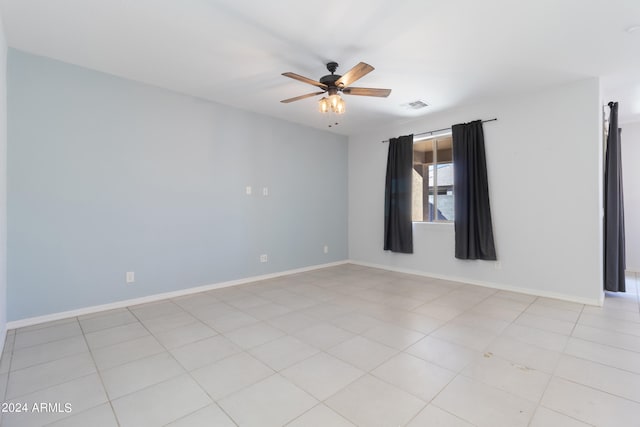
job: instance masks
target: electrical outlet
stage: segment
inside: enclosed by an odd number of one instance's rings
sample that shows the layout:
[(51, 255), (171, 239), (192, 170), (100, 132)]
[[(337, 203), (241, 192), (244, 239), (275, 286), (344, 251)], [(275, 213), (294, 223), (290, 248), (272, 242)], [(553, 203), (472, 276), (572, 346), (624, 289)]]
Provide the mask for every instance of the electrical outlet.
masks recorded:
[(252, 190), (251, 186), (246, 186), (245, 190), (246, 194), (246, 195), (250, 195), (252, 194)]
[(134, 283), (135, 281), (135, 273), (133, 272), (126, 272), (126, 283)]
[(263, 191), (262, 192), (263, 196), (267, 196), (269, 195), (269, 191), (268, 187), (263, 187)]
[(324, 246), (323, 250), (326, 255), (329, 251), (329, 249), (328, 245), (324, 245)]
[(267, 254), (264, 254), (260, 255), (260, 262), (262, 263), (264, 263), (268, 262), (268, 258)]

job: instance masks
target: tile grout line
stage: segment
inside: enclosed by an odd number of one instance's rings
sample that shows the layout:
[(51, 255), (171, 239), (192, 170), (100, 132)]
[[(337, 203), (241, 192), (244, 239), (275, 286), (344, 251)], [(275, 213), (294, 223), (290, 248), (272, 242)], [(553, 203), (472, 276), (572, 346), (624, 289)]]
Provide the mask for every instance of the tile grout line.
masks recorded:
[[(542, 401), (547, 391), (552, 380), (556, 377), (556, 373), (558, 365), (562, 356), (566, 354), (565, 351), (567, 347), (569, 340), (572, 336), (573, 333), (584, 310), (584, 304), (582, 307), (573, 327), (564, 344), (562, 350), (558, 352), (560, 356), (556, 362), (552, 371), (548, 378), (545, 386), (536, 404), (536, 408), (533, 415), (535, 414), (542, 405)], [(533, 416), (529, 421), (528, 426), (530, 426), (533, 420)], [(567, 415), (566, 413), (562, 415)]]
[[(178, 361), (170, 350), (162, 342), (158, 341), (154, 334), (142, 322), (133, 311), (132, 314), (142, 325), (157, 342), (164, 348), (166, 352), (176, 363), (179, 366), (185, 371), (181, 374), (145, 387), (127, 394), (119, 397), (120, 398), (144, 390), (162, 383), (167, 382), (176, 378), (179, 376), (186, 374), (211, 401), (215, 405), (238, 427), (238, 423), (231, 417), (219, 404), (217, 400), (213, 398), (203, 386), (193, 377), (191, 372)], [(195, 410), (176, 419), (169, 421), (169, 424), (179, 420), (188, 416), (205, 408), (210, 405), (206, 405)], [(212, 327), (203, 323), (199, 318), (198, 321), (221, 335), (219, 332)], [(184, 309), (179, 305), (172, 301), (175, 305), (179, 307), (184, 311), (192, 315), (191, 313)], [(212, 337), (208, 337), (198, 341), (200, 341)], [(227, 356), (232, 358), (233, 355)]]
[(106, 398), (114, 418), (118, 426), (122, 425), (121, 424), (114, 407), (113, 406), (112, 401), (109, 395), (103, 379), (101, 371), (98, 367), (94, 356), (93, 351), (86, 338), (86, 335), (78, 316), (77, 319), (86, 345), (93, 362), (99, 379), (104, 392)]

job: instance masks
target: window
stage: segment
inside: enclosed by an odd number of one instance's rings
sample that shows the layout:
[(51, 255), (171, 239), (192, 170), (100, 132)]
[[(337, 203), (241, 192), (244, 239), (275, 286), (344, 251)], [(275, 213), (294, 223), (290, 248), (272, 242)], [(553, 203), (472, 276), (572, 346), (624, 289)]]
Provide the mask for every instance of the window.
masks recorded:
[(412, 218), (413, 222), (450, 222), (454, 220), (454, 202), (452, 144), (451, 133), (414, 141), (413, 152)]

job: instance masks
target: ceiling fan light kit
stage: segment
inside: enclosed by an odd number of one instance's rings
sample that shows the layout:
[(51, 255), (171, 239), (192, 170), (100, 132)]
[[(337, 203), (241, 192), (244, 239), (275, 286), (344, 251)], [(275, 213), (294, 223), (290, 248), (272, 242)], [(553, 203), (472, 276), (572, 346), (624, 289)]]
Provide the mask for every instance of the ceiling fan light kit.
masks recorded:
[(322, 91), (303, 95), (287, 99), (280, 101), (283, 103), (288, 103), (323, 94), (329, 95), (322, 97), (319, 101), (318, 108), (321, 113), (327, 113), (330, 111), (336, 114), (343, 114), (346, 110), (346, 104), (339, 93), (350, 95), (382, 97), (388, 97), (392, 89), (359, 88), (355, 87), (350, 87), (350, 85), (375, 69), (368, 64), (361, 62), (342, 76), (334, 73), (339, 65), (335, 62), (330, 62), (326, 64), (327, 69), (331, 74), (324, 76), (318, 81), (290, 72), (284, 73), (282, 75), (320, 88)]
[(345, 102), (337, 92), (332, 94), (328, 97), (324, 97), (319, 100), (319, 110), (322, 114), (331, 111), (337, 114), (343, 114), (346, 110), (346, 106)]

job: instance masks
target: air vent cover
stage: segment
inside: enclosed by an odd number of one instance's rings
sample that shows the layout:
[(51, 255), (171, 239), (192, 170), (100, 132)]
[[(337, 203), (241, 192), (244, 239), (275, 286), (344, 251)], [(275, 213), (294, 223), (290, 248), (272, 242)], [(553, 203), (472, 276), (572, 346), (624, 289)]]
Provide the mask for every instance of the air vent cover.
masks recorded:
[(428, 106), (428, 104), (423, 101), (419, 100), (415, 100), (417, 101), (410, 102), (407, 104), (406, 105), (407, 108), (414, 109), (420, 109), (424, 108)]

